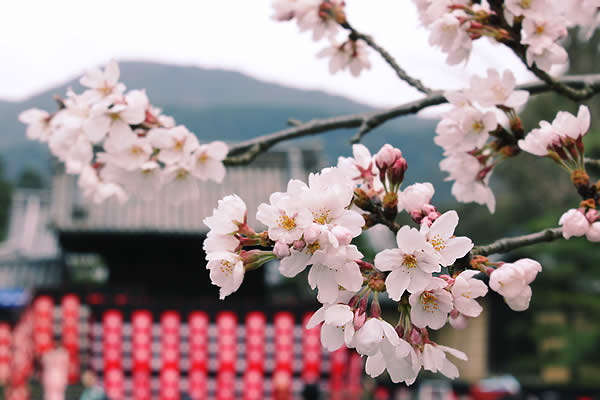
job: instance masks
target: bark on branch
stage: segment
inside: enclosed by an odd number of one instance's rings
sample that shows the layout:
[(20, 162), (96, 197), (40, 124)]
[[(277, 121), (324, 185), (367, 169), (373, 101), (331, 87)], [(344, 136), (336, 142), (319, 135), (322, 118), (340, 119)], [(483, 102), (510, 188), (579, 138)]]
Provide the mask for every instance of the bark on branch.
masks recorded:
[[(321, 119), (316, 119), (302, 123), (294, 119), (291, 127), (230, 146), (229, 156), (225, 159), (225, 165), (241, 165), (250, 163), (254, 158), (279, 142), (304, 137), (338, 129), (359, 128), (357, 134), (352, 138), (352, 142), (357, 142), (370, 131), (390, 120), (406, 115), (415, 114), (422, 109), (448, 102), (441, 92), (434, 92), (423, 98), (387, 109)], [(557, 80), (560, 84), (575, 90), (584, 90), (590, 97), (600, 92), (600, 74), (566, 76)], [(553, 91), (557, 91), (556, 86), (543, 82), (535, 82), (517, 86), (517, 89), (529, 91), (531, 95)]]
[(342, 26), (350, 31), (350, 38), (353, 40), (361, 39), (381, 55), (381, 56), (394, 71), (399, 78), (424, 94), (431, 94), (433, 91), (425, 85), (419, 80), (410, 76), (397, 62), (389, 52), (375, 42), (375, 40), (370, 36), (360, 32), (353, 28), (349, 23), (345, 22)]
[(542, 231), (526, 235), (509, 238), (503, 238), (484, 246), (477, 246), (472, 249), (471, 254), (474, 255), (478, 255), (487, 256), (493, 254), (510, 252), (511, 251), (523, 247), (539, 243), (552, 241), (558, 239), (562, 239), (562, 228), (554, 228), (550, 229), (546, 229)]

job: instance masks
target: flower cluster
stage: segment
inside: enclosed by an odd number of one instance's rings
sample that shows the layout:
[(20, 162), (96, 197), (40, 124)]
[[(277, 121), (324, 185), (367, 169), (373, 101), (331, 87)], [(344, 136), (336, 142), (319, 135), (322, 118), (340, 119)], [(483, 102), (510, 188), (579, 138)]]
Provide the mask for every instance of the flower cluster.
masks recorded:
[(562, 162), (575, 167), (575, 169), (583, 166), (583, 136), (589, 131), (591, 118), (589, 110), (587, 106), (581, 105), (576, 116), (564, 111), (558, 113), (552, 123), (545, 121), (540, 121), (540, 127), (529, 132), (525, 138), (519, 141), (519, 147), (525, 151), (538, 156), (548, 156), (560, 163)]
[(332, 74), (347, 69), (354, 76), (359, 76), (362, 71), (371, 67), (368, 57), (367, 45), (362, 39), (357, 39), (351, 35), (341, 42), (337, 37), (341, 27), (347, 27), (346, 17), (344, 9), (345, 4), (344, 0), (273, 0), (274, 13), (272, 18), (278, 21), (284, 21), (295, 20), (301, 32), (311, 31), (313, 40), (318, 41), (325, 38), (329, 41), (329, 46), (320, 51), (317, 56), (329, 58), (329, 69)]
[[(452, 105), (453, 109), (445, 114), (436, 129), (435, 143), (443, 148), (445, 157), (440, 164), (440, 168), (450, 174), (447, 180), (453, 180), (452, 193), (458, 201), (485, 204), (493, 214), (495, 207), (495, 197), (488, 185), (492, 170), (498, 161), (516, 152), (516, 141), (522, 134), (521, 124), (515, 110), (525, 104), (528, 98), (528, 92), (515, 89), (516, 83), (514, 75), (509, 70), (500, 75), (496, 70), (490, 69), (486, 78), (476, 76), (472, 77), (470, 87), (460, 91), (445, 92), (445, 96)], [(509, 119), (510, 132), (499, 123), (502, 111)]]
[(152, 196), (160, 187), (166, 187), (173, 199), (184, 200), (198, 194), (197, 180), (223, 181), (225, 173), (223, 161), (228, 151), (226, 144), (219, 141), (201, 145), (195, 135), (182, 126), (177, 126), (171, 117), (161, 114), (161, 110), (152, 106), (143, 90), (125, 91), (125, 85), (119, 82), (120, 70), (115, 60), (109, 62), (104, 70), (95, 69), (87, 72), (79, 82), (88, 89), (79, 95), (69, 89), (65, 99), (60, 100), (60, 109), (52, 114), (39, 109), (30, 109), (20, 114), (19, 120), (27, 125), (27, 138), (47, 143), (52, 154), (65, 163), (67, 173), (80, 175), (79, 184), (87, 196), (98, 202), (113, 196), (124, 201), (129, 193), (146, 198)]
[[(468, 237), (454, 235), (460, 218), (453, 209), (442, 214), (430, 203), (435, 190), (430, 183), (417, 183), (400, 190), (408, 164), (399, 149), (386, 144), (374, 156), (364, 145), (354, 145), (352, 157), (340, 157), (337, 167), (326, 168), (309, 176), (308, 183), (290, 179), (286, 192), (273, 193), (268, 202), (258, 206), (256, 218), (268, 228), (258, 234), (246, 224), (246, 207), (238, 196), (228, 196), (220, 201), (212, 216), (204, 220), (211, 230), (204, 244), (211, 281), (221, 288), (221, 299), (240, 288), (245, 272), (275, 258), (279, 259), (279, 272), (286, 277), (294, 277), (309, 266), (308, 282), (322, 306), (311, 317), (308, 328), (321, 324), (321, 340), (324, 347), (333, 352), (345, 345), (366, 357), (366, 372), (374, 378), (387, 370), (393, 382), (413, 383), (421, 369), (441, 373), (451, 378), (459, 377), (458, 368), (447, 358), (449, 354), (466, 361), (465, 353), (436, 343), (429, 338), (429, 329), (437, 330), (449, 323), (454, 328), (464, 328), (470, 318), (478, 317), (483, 310), (477, 300), (488, 293), (487, 285), (476, 276), (482, 272), (492, 276), (494, 289), (502, 294), (511, 308), (522, 310), (527, 307), (531, 293), (530, 284), (541, 267), (532, 260), (523, 260), (495, 268), (490, 264), (469, 263), (467, 256), (474, 244)], [(352, 242), (364, 229), (383, 223), (396, 233), (397, 248), (383, 250), (376, 255), (372, 264), (362, 259), (363, 255)], [(395, 325), (383, 319), (379, 297), (385, 294), (400, 313)], [(397, 225), (396, 215), (404, 210), (417, 226)]]
[(600, 4), (599, 0), (568, 0), (559, 2), (548, 0), (508, 0), (497, 2), (462, 0), (414, 0), (422, 24), (431, 30), (429, 44), (438, 47), (447, 54), (447, 63), (453, 65), (468, 61), (474, 40), (484, 37), (503, 43), (512, 48), (523, 48), (528, 66), (548, 71), (555, 65), (565, 65), (568, 61), (567, 52), (558, 42), (566, 36), (568, 27), (580, 26), (590, 35), (598, 24), (598, 8)]

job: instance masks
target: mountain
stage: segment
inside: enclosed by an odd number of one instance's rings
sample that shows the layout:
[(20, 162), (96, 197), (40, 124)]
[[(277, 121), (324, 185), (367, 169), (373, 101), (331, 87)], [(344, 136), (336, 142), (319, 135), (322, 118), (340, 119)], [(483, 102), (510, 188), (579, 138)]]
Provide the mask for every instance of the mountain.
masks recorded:
[[(234, 142), (244, 140), (285, 128), (288, 118), (307, 120), (369, 110), (368, 106), (320, 91), (295, 89), (254, 79), (238, 72), (150, 63), (129, 62), (121, 64), (121, 79), (129, 89), (145, 88), (153, 105), (161, 107), (165, 113), (173, 116), (179, 124), (184, 124), (203, 141), (219, 139)], [(409, 116), (387, 123), (368, 135), (363, 142), (374, 152), (385, 143), (390, 143), (402, 149), (409, 164), (407, 183), (426, 180), (439, 184), (443, 177), (437, 166), (442, 152), (432, 141), (436, 122)], [(45, 146), (25, 139), (24, 126), (16, 119), (22, 110), (34, 107), (55, 111), (56, 107), (52, 99), (54, 95), (63, 95), (69, 86), (79, 92), (83, 89), (75, 80), (20, 102), (0, 102), (0, 157), (5, 161), (9, 175), (14, 177), (24, 166), (31, 166), (49, 174), (49, 156)], [(349, 140), (356, 130), (340, 130), (318, 135), (330, 163), (335, 163), (338, 155), (351, 155)], [(448, 185), (444, 184), (437, 190), (448, 194)]]

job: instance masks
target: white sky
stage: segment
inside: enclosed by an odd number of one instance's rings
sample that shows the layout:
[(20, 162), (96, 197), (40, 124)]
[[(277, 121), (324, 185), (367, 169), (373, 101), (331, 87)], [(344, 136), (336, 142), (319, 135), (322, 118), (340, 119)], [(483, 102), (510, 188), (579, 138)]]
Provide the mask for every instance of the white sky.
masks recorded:
[[(328, 43), (313, 42), (309, 33), (299, 33), (295, 23), (279, 23), (271, 20), (271, 0), (54, 0), (2, 1), (0, 12), (4, 17), (0, 27), (0, 99), (21, 99), (80, 75), (84, 69), (103, 63), (114, 56), (118, 60), (139, 60), (234, 69), (260, 79), (296, 87), (320, 89), (379, 106), (392, 105), (419, 97), (418, 92), (399, 80), (377, 54), (371, 53), (372, 69), (357, 79), (344, 72), (333, 76), (328, 73), (327, 60), (315, 58), (315, 54)], [(407, 71), (434, 89), (459, 87), (467, 82), (469, 74), (482, 73), (489, 67), (510, 68), (515, 72), (519, 81), (527, 81), (532, 78), (508, 50), (479, 40), (467, 66), (449, 67), (444, 64), (445, 55), (427, 45), (428, 32), (419, 27), (413, 3), (409, 0), (347, 0), (347, 13), (349, 20), (357, 29), (370, 34), (394, 55)]]

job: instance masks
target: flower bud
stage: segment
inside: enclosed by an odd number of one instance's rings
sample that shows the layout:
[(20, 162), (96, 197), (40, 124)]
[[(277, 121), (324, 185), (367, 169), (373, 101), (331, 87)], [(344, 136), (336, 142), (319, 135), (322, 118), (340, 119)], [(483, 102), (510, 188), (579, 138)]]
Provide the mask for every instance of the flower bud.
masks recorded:
[(402, 156), (402, 152), (398, 149), (395, 148), (389, 144), (385, 144), (379, 151), (375, 156), (375, 160), (376, 164), (379, 169), (386, 169), (392, 166), (396, 160)]
[(336, 226), (332, 229), (332, 233), (336, 238), (341, 246), (345, 246), (349, 245), (352, 240), (352, 234), (350, 230), (342, 226)]
[(357, 309), (354, 313), (354, 317), (353, 322), (354, 328), (356, 331), (360, 329), (364, 324), (366, 321), (366, 315), (365, 311), (361, 312)]
[(302, 240), (296, 240), (293, 244), (293, 248), (298, 251), (303, 250), (306, 245), (306, 243)]
[(423, 339), (422, 335), (419, 331), (418, 329), (414, 328), (411, 330), (410, 337), (410, 342), (414, 345), (419, 345), (423, 343)]
[(406, 160), (402, 157), (398, 158), (387, 172), (388, 179), (392, 187), (398, 187), (403, 181), (405, 173), (408, 167)]
[(422, 224), (421, 223), (424, 217), (423, 213), (420, 209), (410, 210), (410, 215), (413, 221), (418, 224)]
[(596, 221), (600, 216), (600, 215), (596, 209), (589, 209), (585, 215), (588, 220), (590, 223), (590, 224)]
[(434, 212), (438, 212), (437, 211), (436, 207), (431, 204), (425, 204), (422, 208), (423, 213), (427, 215)]
[(276, 257), (274, 253), (270, 251), (255, 250), (247, 251), (242, 250), (240, 253), (244, 266), (245, 270), (247, 271), (256, 269), (260, 267), (265, 263), (272, 260)]
[(354, 197), (353, 201), (355, 205), (361, 209), (367, 211), (371, 211), (373, 208), (373, 204), (372, 206), (371, 200), (368, 195), (363, 189), (359, 188), (358, 187), (355, 191)]
[(432, 222), (434, 221), (442, 215), (440, 213), (436, 211), (437, 212), (432, 212), (427, 215), (428, 220), (432, 221)]
[(315, 224), (311, 224), (310, 226), (304, 229), (304, 239), (307, 243), (311, 244), (312, 243), (318, 239), (320, 234), (320, 229)]
[(290, 255), (290, 251), (289, 246), (285, 243), (281, 241), (277, 241), (275, 244), (273, 251), (275, 255), (278, 259), (281, 259)]
[[(468, 319), (463, 315), (457, 312), (456, 311), (456, 315), (455, 315), (451, 312), (449, 320), (450, 325), (454, 328), (459, 330), (466, 329), (468, 325)], [(455, 311), (454, 309), (453, 312)]]
[(373, 318), (380, 318), (381, 316), (381, 307), (377, 299), (377, 295), (376, 294), (371, 304), (370, 311), (370, 316)]
[(371, 264), (367, 262), (360, 260), (358, 260), (354, 261), (358, 264), (361, 271), (362, 272), (369, 272), (374, 270), (374, 266)]

